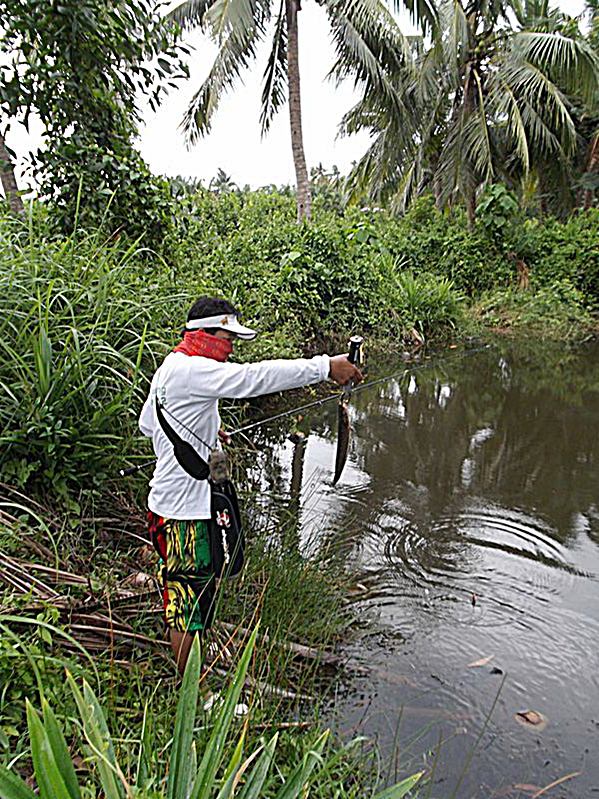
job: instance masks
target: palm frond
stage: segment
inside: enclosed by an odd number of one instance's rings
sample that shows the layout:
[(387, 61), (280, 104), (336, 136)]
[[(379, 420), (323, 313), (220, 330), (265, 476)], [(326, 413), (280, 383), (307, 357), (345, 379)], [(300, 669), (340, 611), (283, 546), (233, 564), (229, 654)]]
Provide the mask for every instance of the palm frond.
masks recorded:
[(209, 8), (212, 0), (185, 0), (168, 12), (167, 17), (178, 23), (184, 30), (191, 29), (201, 25), (205, 14)]
[(222, 96), (226, 91), (234, 86), (244, 69), (246, 69), (255, 57), (257, 46), (265, 31), (258, 12), (250, 26), (230, 27), (227, 34), (221, 41), (219, 51), (208, 76), (192, 100), (180, 125), (185, 134), (187, 146), (192, 145), (202, 136), (210, 131), (213, 117)]
[(533, 65), (566, 91), (579, 96), (591, 106), (597, 106), (599, 93), (599, 56), (585, 40), (569, 38), (558, 33), (530, 32), (519, 32), (512, 37), (512, 51), (515, 56)]
[(436, 5), (434, 0), (394, 0), (394, 6), (397, 12), (406, 8), (410, 13), (414, 21), (420, 25), (425, 34), (434, 32), (438, 26), (438, 14)]
[(272, 120), (275, 114), (284, 103), (287, 96), (287, 34), (285, 2), (282, 0), (274, 31), (272, 46), (264, 77), (264, 82), (261, 101), (261, 110), (260, 119), (262, 136), (268, 131)]
[(211, 37), (219, 43), (233, 36), (241, 42), (249, 32), (256, 29), (264, 34), (264, 28), (270, 17), (270, 7), (268, 1), (256, 0), (212, 0), (204, 18), (205, 25), (209, 28)]
[(566, 98), (555, 83), (539, 68), (528, 62), (516, 63), (509, 59), (502, 67), (499, 73), (500, 79), (511, 88), (513, 94), (518, 100), (522, 109), (521, 114), (524, 121), (529, 123), (529, 146), (534, 146), (544, 153), (555, 152), (556, 144), (567, 153), (573, 152), (576, 142), (576, 130), (574, 122), (569, 112)]
[(490, 99), (490, 104), (494, 109), (494, 115), (497, 125), (503, 125), (507, 133), (508, 146), (514, 149), (525, 176), (530, 170), (530, 155), (526, 130), (518, 102), (509, 84), (501, 80), (501, 75), (492, 77), (489, 87)]
[(474, 170), (480, 177), (483, 182), (491, 181), (493, 174), (493, 156), (487, 120), (487, 113), (481, 79), (477, 71), (473, 69), (473, 75), (476, 87), (477, 97), (477, 101), (476, 111), (473, 116), (472, 157)]
[(464, 63), (464, 57), (468, 54), (470, 34), (467, 17), (460, 0), (450, 0), (442, 5), (441, 11), (442, 29), (447, 32), (440, 41), (444, 56), (445, 65), (453, 88), (457, 88), (461, 81), (462, 67)]
[(367, 92), (371, 90), (386, 97), (387, 101), (394, 102), (395, 91), (388, 77), (392, 75), (395, 82), (412, 78), (415, 51), (414, 42), (403, 35), (395, 20), (381, 0), (354, 0), (342, 4), (337, 0), (325, 0), (325, 6), (331, 26), (336, 55), (336, 61), (329, 73), (339, 82), (350, 77)]

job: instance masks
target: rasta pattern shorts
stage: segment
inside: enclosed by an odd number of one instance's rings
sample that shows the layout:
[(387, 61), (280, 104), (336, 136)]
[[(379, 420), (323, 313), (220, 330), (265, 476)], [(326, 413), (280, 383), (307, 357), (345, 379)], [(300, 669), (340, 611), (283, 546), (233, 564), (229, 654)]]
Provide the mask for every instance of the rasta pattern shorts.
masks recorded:
[(149, 510), (148, 515), (149, 531), (152, 543), (160, 558), (160, 573), (165, 619), (168, 627), (179, 632), (192, 632), (209, 629), (214, 611), (216, 580), (211, 568), (211, 562), (208, 520), (195, 520), (183, 521), (163, 518)]

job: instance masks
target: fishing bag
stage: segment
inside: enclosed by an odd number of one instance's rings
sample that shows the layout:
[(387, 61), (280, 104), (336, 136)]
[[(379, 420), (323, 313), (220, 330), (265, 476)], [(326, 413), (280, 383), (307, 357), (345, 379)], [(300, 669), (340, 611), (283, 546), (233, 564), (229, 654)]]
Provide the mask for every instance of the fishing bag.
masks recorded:
[(229, 480), (217, 483), (210, 481), (211, 491), (211, 518), (209, 524), (211, 559), (211, 566), (216, 576), (232, 577), (239, 574), (243, 566), (244, 558), (244, 539), (237, 496), (233, 483)]

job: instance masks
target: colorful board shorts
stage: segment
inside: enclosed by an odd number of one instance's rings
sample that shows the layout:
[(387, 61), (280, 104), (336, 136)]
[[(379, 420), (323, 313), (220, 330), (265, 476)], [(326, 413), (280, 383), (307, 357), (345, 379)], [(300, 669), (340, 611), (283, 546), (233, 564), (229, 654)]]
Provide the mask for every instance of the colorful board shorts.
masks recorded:
[(159, 566), (166, 625), (177, 632), (193, 632), (209, 629), (214, 612), (216, 581), (211, 566), (208, 520), (195, 520), (183, 521), (163, 518), (149, 510), (148, 515), (149, 531), (152, 543), (160, 558)]

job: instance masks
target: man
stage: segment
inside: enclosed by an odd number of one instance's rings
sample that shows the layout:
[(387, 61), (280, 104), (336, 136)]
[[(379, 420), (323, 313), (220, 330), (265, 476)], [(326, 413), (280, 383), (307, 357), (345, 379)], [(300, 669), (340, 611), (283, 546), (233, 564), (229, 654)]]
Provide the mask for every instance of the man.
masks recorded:
[(163, 597), (166, 622), (170, 632), (170, 640), (179, 670), (183, 674), (194, 635), (208, 628), (212, 616), (216, 581), (211, 571), (208, 523), (211, 516), (210, 486), (207, 480), (196, 480), (181, 466), (174, 453), (173, 445), (156, 415), (157, 399), (169, 425), (207, 461), (219, 438), (220, 420), (217, 403), (220, 398), (242, 399), (314, 384), (330, 378), (341, 385), (362, 380), (362, 373), (342, 355), (331, 357), (322, 355), (307, 359), (272, 360), (246, 364), (228, 363), (235, 339), (251, 340), (257, 335), (255, 331), (241, 324), (237, 310), (227, 301), (212, 297), (200, 297), (190, 309), (182, 340), (166, 358), (153, 377), (150, 392), (140, 415), (139, 425), (143, 434), (152, 438), (157, 464), (151, 481), (148, 500), (150, 535), (162, 561)]

